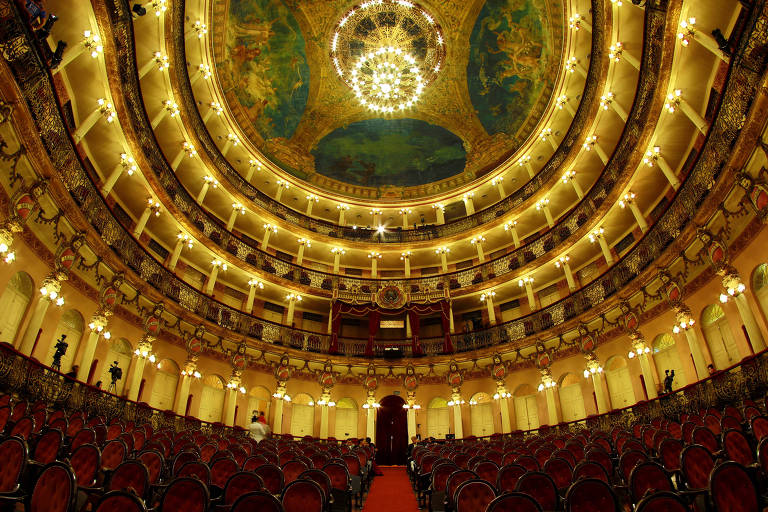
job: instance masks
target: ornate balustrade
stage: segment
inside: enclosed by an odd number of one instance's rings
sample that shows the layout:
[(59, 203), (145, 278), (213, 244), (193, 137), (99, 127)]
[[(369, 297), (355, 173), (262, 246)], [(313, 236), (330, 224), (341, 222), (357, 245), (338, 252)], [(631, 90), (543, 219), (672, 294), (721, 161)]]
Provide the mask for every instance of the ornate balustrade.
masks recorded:
[[(77, 155), (57, 104), (50, 75), (38, 53), (29, 42), (33, 38), (12, 5), (0, 10), (0, 42), (5, 56), (37, 124), (42, 141), (62, 181), (80, 207), (83, 214), (117, 255), (144, 280), (191, 312), (235, 332), (269, 342), (298, 347), (300, 338), (302, 348), (319, 352), (328, 350), (328, 335), (293, 329), (256, 318), (207, 297), (169, 272), (146, 251), (112, 215)], [(757, 84), (764, 67), (756, 48), (766, 44), (768, 36), (765, 31), (751, 30), (757, 25), (765, 26), (764, 2), (759, 2), (753, 10), (737, 50), (734, 54), (727, 82), (715, 119), (703, 147), (677, 197), (641, 241), (601, 277), (570, 296), (529, 315), (476, 333), (452, 335), (454, 346), (461, 350), (518, 341), (554, 327), (595, 307), (636, 278), (638, 274), (661, 256), (665, 249), (686, 227), (726, 163), (730, 149), (738, 136), (738, 129), (756, 93)], [(345, 340), (340, 347), (343, 353), (357, 353), (359, 342)], [(439, 354), (443, 343), (421, 342), (427, 354)], [(376, 280), (356, 280), (337, 278), (339, 289), (347, 282), (380, 282)], [(665, 13), (658, 11), (655, 16), (647, 14), (648, 18), (663, 19)], [(401, 281), (406, 286), (420, 282), (414, 279)]]

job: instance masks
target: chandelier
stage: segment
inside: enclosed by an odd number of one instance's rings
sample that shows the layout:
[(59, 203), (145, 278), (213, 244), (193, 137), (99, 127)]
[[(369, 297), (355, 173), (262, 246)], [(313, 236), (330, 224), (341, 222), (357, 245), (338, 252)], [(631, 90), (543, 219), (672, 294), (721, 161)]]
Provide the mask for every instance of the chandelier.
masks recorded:
[(419, 100), (426, 86), (437, 77), (445, 56), (445, 47), (441, 29), (432, 16), (419, 5), (405, 0), (368, 0), (347, 11), (335, 27), (331, 42), (331, 57), (337, 73), (352, 90), (360, 103), (376, 113), (389, 114), (404, 111), (414, 106)]

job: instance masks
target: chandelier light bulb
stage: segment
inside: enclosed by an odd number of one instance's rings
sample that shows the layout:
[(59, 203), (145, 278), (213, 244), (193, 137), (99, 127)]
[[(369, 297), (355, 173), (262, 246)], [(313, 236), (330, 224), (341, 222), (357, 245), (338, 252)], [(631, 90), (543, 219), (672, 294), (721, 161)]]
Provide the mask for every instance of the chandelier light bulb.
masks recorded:
[(622, 42), (617, 42), (610, 46), (609, 53), (609, 59), (614, 62), (618, 62), (621, 58), (624, 49)]

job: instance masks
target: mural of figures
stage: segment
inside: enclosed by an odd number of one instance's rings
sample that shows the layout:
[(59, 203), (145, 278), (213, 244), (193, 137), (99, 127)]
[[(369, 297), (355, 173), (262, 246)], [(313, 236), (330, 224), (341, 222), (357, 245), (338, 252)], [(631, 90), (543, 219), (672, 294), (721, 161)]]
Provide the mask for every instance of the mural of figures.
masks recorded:
[(557, 75), (558, 67), (554, 61), (552, 39), (545, 16), (547, 11), (544, 0), (488, 0), (483, 7), (475, 23), (470, 39), (471, 48), (467, 71), (470, 96), (481, 122), (489, 134), (503, 132), (511, 136), (519, 130), (542, 93), (551, 88)]
[(305, 51), (305, 41), (293, 13), (280, 0), (230, 0), (225, 45), (225, 61), (217, 63), (224, 90), (232, 92), (261, 137), (266, 140), (277, 137), (290, 138), (304, 112), (309, 92), (309, 68)]

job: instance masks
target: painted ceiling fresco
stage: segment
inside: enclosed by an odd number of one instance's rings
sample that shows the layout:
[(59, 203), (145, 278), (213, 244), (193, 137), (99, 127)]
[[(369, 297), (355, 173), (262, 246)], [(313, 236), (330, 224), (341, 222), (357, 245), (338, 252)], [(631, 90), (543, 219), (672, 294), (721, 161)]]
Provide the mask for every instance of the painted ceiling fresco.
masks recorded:
[(428, 86), (417, 107), (385, 119), (361, 106), (334, 70), (330, 57), (330, 37), (339, 18), (358, 2), (351, 0), (213, 0), (211, 41), (219, 83), (226, 101), (226, 108), (239, 126), (242, 134), (282, 169), (321, 188), (361, 198), (414, 198), (444, 192), (472, 181), (508, 157), (530, 137), (549, 102), (562, 58), (564, 15), (562, 0), (436, 0), (422, 2), (442, 28), (446, 45), (446, 59), (438, 78)]

